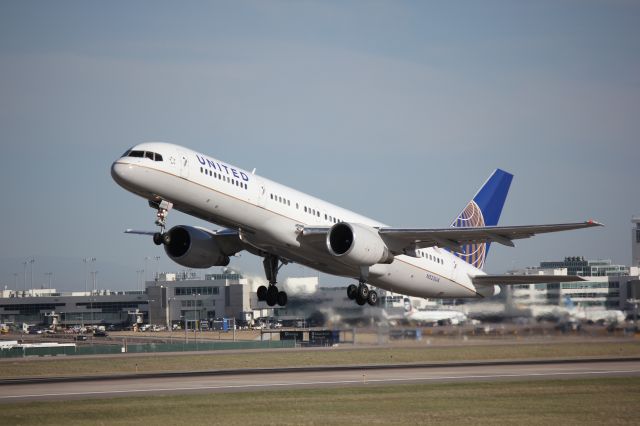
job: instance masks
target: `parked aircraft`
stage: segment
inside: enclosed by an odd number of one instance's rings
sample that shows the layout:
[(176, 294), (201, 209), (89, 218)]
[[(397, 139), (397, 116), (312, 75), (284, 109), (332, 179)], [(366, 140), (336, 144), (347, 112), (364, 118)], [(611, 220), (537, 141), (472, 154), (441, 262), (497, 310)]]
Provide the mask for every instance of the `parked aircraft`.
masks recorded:
[[(548, 225), (496, 226), (513, 176), (499, 169), (495, 171), (448, 228), (413, 229), (392, 227), (257, 175), (217, 159), (180, 146), (163, 143), (143, 143), (128, 150), (112, 164), (111, 173), (115, 181), (125, 189), (144, 198), (156, 212), (157, 232), (128, 230), (127, 232), (152, 235), (154, 243), (163, 246), (168, 256), (177, 263), (188, 268), (204, 268), (227, 265), (234, 254), (244, 250), (261, 257), (269, 286), (261, 286), (256, 293), (270, 306), (287, 304), (287, 294), (277, 288), (277, 273), (284, 264), (296, 262), (326, 273), (356, 279), (359, 283), (348, 286), (347, 295), (360, 305), (377, 303), (377, 292), (369, 288), (368, 284), (405, 295), (429, 298), (481, 298), (499, 293), (498, 284), (542, 283), (538, 276), (488, 275), (482, 271), (491, 242), (513, 246), (513, 240), (530, 237), (536, 234), (600, 226), (594, 221)], [(166, 216), (172, 208), (223, 227), (217, 230), (178, 224), (166, 231)], [(578, 277), (558, 276), (553, 281), (578, 281)]]
[(404, 313), (401, 315), (389, 315), (385, 312), (383, 312), (384, 318), (391, 323), (403, 322), (424, 325), (446, 324), (457, 325), (466, 322), (468, 319), (465, 313), (457, 310), (445, 309), (416, 309), (412, 304), (410, 298), (404, 298)]
[(584, 322), (621, 323), (625, 321), (626, 317), (625, 313), (621, 310), (607, 309), (600, 307), (580, 307), (576, 306), (570, 296), (565, 295), (563, 306), (551, 305), (532, 305), (529, 308), (533, 317), (538, 318), (544, 318), (558, 321), (561, 320), (570, 320), (580, 322)]

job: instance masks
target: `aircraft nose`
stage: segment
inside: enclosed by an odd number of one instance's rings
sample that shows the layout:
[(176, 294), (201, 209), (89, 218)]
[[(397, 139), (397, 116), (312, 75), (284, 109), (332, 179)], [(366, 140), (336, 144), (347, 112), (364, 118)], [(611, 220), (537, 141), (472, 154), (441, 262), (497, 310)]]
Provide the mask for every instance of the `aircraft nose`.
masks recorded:
[(131, 165), (117, 161), (115, 161), (111, 167), (111, 173), (112, 177), (116, 182), (122, 186), (128, 181), (131, 169)]

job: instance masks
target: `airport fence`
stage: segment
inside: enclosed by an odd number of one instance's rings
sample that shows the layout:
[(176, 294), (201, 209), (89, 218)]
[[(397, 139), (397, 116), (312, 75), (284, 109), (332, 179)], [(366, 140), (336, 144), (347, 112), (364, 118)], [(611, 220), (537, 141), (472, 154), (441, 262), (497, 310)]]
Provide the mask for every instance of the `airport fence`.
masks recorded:
[(203, 351), (255, 349), (286, 348), (291, 348), (295, 347), (295, 341), (239, 341), (235, 342), (172, 343), (168, 344), (161, 343), (116, 345), (81, 345), (77, 346), (18, 347), (3, 349), (0, 352), (0, 358), (17, 358), (33, 356), (64, 356), (87, 355), (97, 355), (125, 353), (182, 352)]

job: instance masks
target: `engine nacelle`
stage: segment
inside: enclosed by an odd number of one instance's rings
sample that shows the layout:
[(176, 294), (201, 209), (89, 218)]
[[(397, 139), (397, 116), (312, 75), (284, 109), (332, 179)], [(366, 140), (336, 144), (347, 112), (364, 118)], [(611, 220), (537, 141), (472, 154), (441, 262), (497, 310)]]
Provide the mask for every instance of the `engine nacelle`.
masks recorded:
[(181, 265), (190, 268), (208, 268), (214, 266), (227, 266), (230, 261), (229, 255), (225, 254), (216, 240), (216, 236), (203, 229), (195, 227), (180, 225), (172, 228), (167, 233), (163, 235), (163, 242), (166, 253), (172, 260)]
[(341, 222), (332, 226), (328, 234), (326, 243), (329, 251), (333, 256), (340, 257), (349, 264), (360, 266), (371, 266), (378, 263), (391, 263), (394, 257), (378, 233), (377, 230), (369, 226), (361, 224)]
[(500, 294), (501, 290), (500, 286), (496, 285), (492, 285), (486, 286), (476, 285), (475, 291), (479, 294), (484, 297), (488, 297), (493, 296)]

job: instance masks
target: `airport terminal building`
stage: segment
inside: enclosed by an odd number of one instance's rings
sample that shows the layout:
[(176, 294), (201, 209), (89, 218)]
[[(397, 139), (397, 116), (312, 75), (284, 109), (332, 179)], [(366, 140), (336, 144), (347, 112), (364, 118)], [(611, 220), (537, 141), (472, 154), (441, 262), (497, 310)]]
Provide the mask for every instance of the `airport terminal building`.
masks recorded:
[(208, 274), (202, 279), (193, 274), (159, 274), (157, 280), (145, 282), (145, 291), (114, 291), (106, 290), (83, 292), (58, 292), (54, 289), (35, 289), (23, 291), (7, 290), (0, 291), (0, 323), (43, 325), (51, 325), (55, 322), (62, 327), (102, 325), (130, 326), (137, 322), (146, 323), (169, 327), (175, 324), (186, 325), (190, 328), (204, 321), (209, 322), (221, 317), (247, 321), (263, 316), (273, 316), (273, 308), (268, 308), (264, 302), (258, 303), (249, 283), (239, 273)]
[(168, 327), (178, 324), (182, 325), (186, 322), (187, 328), (193, 328), (195, 324), (201, 324), (204, 320), (210, 323), (220, 318), (234, 318), (240, 321), (250, 322), (255, 318), (268, 315), (273, 313), (273, 308), (268, 308), (264, 302), (258, 302), (249, 282), (240, 274), (236, 272), (231, 273), (207, 274), (203, 279), (194, 275), (188, 276), (170, 273), (160, 274), (157, 280), (145, 282), (146, 292), (149, 298), (149, 323)]
[(540, 267), (531, 267), (520, 272), (533, 275), (579, 275), (586, 281), (540, 284), (527, 284), (513, 286), (511, 296), (514, 303), (527, 307), (533, 305), (548, 305), (561, 306), (569, 300), (576, 306), (587, 308), (598, 308), (616, 310), (629, 310), (633, 308), (633, 303), (628, 301), (640, 298), (640, 276), (639, 268), (612, 264), (611, 260), (587, 260), (582, 257), (566, 257), (563, 261), (541, 262)]
[(53, 289), (19, 291), (7, 290), (1, 291), (0, 306), (0, 323), (44, 325), (50, 325), (55, 321), (63, 327), (78, 325), (82, 326), (112, 324), (127, 325), (136, 321), (136, 313), (146, 313), (149, 305), (149, 297), (142, 291), (130, 291), (114, 292), (107, 290), (92, 292), (77, 292), (61, 293)]

